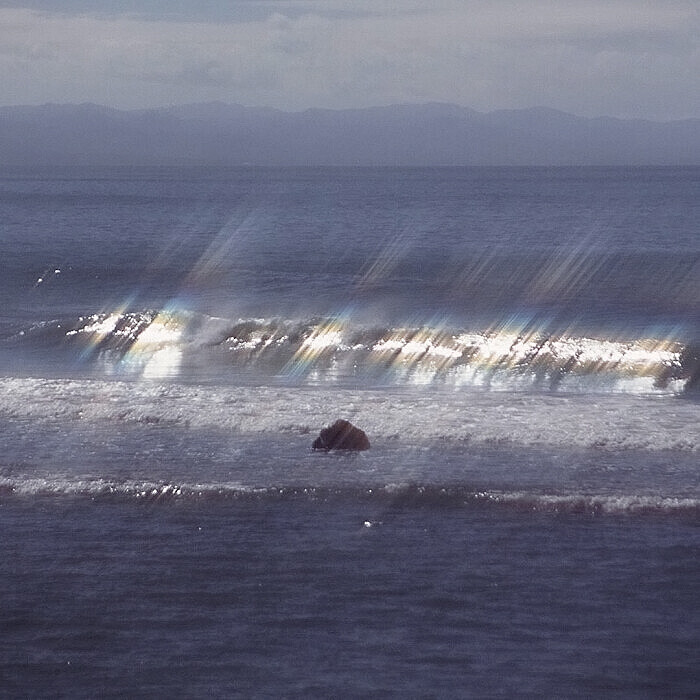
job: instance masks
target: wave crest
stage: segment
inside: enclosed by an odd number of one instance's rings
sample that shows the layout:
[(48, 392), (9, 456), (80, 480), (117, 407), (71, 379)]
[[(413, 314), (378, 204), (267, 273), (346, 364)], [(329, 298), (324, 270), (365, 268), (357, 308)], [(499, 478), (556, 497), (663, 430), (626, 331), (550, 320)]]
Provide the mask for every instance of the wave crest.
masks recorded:
[(679, 393), (697, 390), (700, 385), (700, 347), (672, 338), (635, 338), (591, 337), (500, 325), (486, 330), (453, 328), (441, 325), (413, 327), (364, 327), (342, 319), (248, 319), (230, 320), (175, 310), (107, 313), (41, 323), (12, 337), (19, 350), (27, 346), (51, 351), (59, 347), (81, 363), (97, 365), (111, 372), (131, 372), (156, 377), (178, 376), (205, 366), (225, 380), (242, 374), (272, 376), (290, 381), (319, 383), (356, 382), (391, 384), (427, 384), (489, 388), (579, 391), (601, 390)]
[(238, 483), (175, 483), (129, 480), (121, 481), (99, 478), (46, 477), (42, 478), (16, 477), (0, 477), (0, 498), (48, 498), (75, 497), (101, 501), (122, 500), (151, 504), (176, 502), (227, 501), (257, 502), (282, 501), (326, 502), (353, 501), (359, 503), (373, 503), (388, 508), (477, 508), (488, 507), (540, 513), (565, 513), (599, 515), (632, 514), (673, 514), (700, 515), (700, 500), (696, 498), (637, 494), (540, 493), (523, 491), (477, 490), (465, 485), (418, 484), (414, 483), (324, 487), (291, 485), (262, 487), (245, 486)]

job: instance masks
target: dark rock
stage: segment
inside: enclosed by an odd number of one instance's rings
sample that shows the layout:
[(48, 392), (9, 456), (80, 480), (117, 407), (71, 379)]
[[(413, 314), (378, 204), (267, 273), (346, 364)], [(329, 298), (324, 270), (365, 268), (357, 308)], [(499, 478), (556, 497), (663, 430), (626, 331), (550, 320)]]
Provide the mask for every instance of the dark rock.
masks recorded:
[(320, 434), (312, 444), (312, 449), (317, 450), (347, 450), (360, 451), (370, 449), (370, 443), (365, 432), (355, 426), (348, 421), (339, 418), (333, 425), (323, 428), (320, 432)]

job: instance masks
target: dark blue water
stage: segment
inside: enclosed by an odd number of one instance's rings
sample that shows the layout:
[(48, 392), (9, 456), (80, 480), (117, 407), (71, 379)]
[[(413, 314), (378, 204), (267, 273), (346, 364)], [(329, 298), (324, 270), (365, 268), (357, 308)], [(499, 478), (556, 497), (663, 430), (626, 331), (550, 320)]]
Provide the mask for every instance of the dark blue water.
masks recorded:
[[(697, 522), (687, 519), (541, 514), (401, 501), (382, 505), (336, 498), (318, 502), (295, 498), (181, 505), (65, 502), (4, 504), (2, 669), (5, 695), (21, 697), (210, 697), (542, 697), (691, 697), (697, 694)], [(374, 519), (374, 527), (362, 526), (365, 518)], [(32, 537), (23, 530), (32, 521)]]
[[(6, 174), (2, 186), (4, 290), (7, 312), (40, 307), (64, 313), (70, 308), (82, 313), (128, 303), (137, 309), (182, 298), (189, 309), (249, 316), (334, 314), (350, 304), (362, 320), (427, 321), (439, 314), (453, 321), (490, 323), (505, 312), (530, 314), (540, 319), (617, 329), (621, 320), (638, 328), (698, 324), (698, 235), (700, 170), (692, 168), (623, 169), (617, 168), (477, 168), (405, 169), (355, 169), (116, 170), (104, 171), (64, 170)], [(26, 293), (44, 275), (32, 298)]]
[[(5, 170), (0, 180), (0, 693), (1, 697), (695, 697), (699, 694), (700, 455), (700, 170), (692, 168), (319, 169)], [(367, 430), (372, 449), (360, 454), (314, 453), (310, 445), (320, 429), (340, 416)]]

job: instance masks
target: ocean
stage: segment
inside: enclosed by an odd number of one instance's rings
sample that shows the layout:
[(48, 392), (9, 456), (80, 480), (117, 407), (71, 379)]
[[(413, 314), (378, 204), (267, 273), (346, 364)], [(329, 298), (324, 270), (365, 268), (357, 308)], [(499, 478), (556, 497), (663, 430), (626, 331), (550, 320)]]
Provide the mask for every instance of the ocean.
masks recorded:
[[(323, 698), (700, 697), (700, 168), (45, 168), (0, 170), (0, 697), (15, 698), (174, 697)], [(364, 452), (312, 451), (318, 431), (340, 417), (365, 431), (372, 447)]]

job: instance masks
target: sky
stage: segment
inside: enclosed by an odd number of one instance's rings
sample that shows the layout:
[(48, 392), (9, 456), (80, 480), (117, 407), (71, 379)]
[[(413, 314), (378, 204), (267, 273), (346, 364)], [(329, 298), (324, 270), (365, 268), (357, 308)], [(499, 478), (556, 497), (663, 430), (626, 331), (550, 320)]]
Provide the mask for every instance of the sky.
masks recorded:
[(484, 112), (544, 106), (580, 115), (665, 120), (700, 117), (700, 0), (309, 0), (0, 0), (0, 101), (1, 105), (92, 102), (122, 109), (138, 109), (197, 102), (218, 101), (296, 111), (312, 108), (344, 109), (402, 103), (447, 102)]

